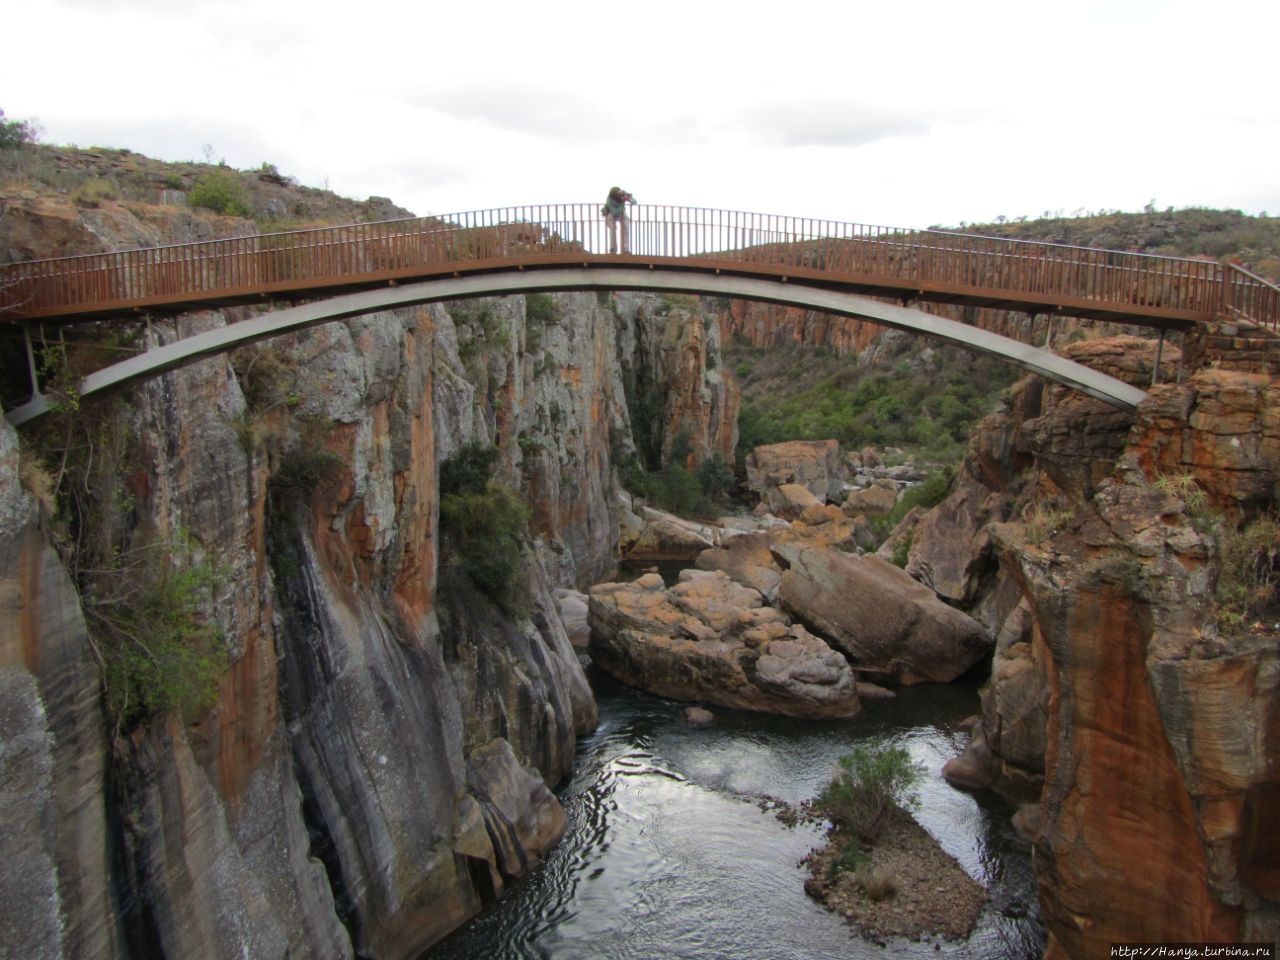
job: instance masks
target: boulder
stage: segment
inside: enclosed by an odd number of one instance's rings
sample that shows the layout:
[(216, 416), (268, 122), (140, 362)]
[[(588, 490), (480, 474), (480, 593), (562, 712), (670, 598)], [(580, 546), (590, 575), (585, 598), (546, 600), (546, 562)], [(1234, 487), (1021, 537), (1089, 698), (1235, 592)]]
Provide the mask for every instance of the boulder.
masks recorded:
[(847, 496), (841, 508), (844, 514), (851, 517), (862, 515), (880, 516), (890, 513), (898, 502), (898, 485), (894, 480), (882, 479), (863, 489), (851, 491)]
[(785, 567), (778, 596), (783, 607), (846, 653), (860, 672), (875, 672), (902, 684), (925, 681), (948, 682), (960, 676), (991, 650), (992, 641), (980, 623), (941, 602), (932, 591), (909, 577), (905, 572), (875, 556), (854, 557), (837, 551), (793, 546), (774, 549), (775, 556)]
[(775, 487), (768, 488), (765, 495), (769, 510), (775, 515), (789, 520), (797, 518), (810, 508), (821, 505), (822, 501), (803, 484), (786, 483)]
[(591, 635), (589, 651), (595, 664), (624, 682), (663, 697), (803, 718), (852, 717), (859, 709), (854, 675), (843, 655), (775, 608), (765, 606), (759, 591), (735, 583), (722, 571), (685, 570), (679, 583), (667, 590), (658, 576), (649, 574), (632, 583), (604, 583), (591, 589), (589, 604)]
[(642, 524), (630, 542), (623, 544), (623, 557), (632, 560), (693, 560), (700, 552), (717, 544), (718, 534), (715, 527), (687, 520), (656, 509), (645, 507), (640, 512)]
[(748, 488), (767, 500), (772, 490), (786, 484), (795, 484), (806, 487), (820, 502), (838, 498), (842, 487), (844, 471), (840, 458), (838, 441), (833, 439), (820, 441), (794, 441), (757, 447), (745, 460)]

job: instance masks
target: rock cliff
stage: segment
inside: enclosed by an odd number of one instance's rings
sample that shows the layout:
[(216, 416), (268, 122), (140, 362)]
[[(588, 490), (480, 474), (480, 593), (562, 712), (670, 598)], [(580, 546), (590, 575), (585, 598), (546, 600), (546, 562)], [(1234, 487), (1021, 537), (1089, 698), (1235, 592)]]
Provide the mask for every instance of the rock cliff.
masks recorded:
[[(642, 381), (669, 403), (647, 436), (669, 451), (675, 430), (685, 430), (695, 458), (734, 448), (735, 393), (714, 370), (716, 328), (688, 310), (676, 316), (656, 297), (567, 294), (463, 302), (375, 314), (273, 340), (161, 376), (31, 432), (21, 450), (14, 430), (0, 425), (0, 678), (4, 695), (5, 872), (6, 944), (47, 957), (413, 957), (527, 873), (565, 829), (563, 812), (550, 789), (570, 769), (577, 736), (595, 726), (596, 705), (557, 611), (554, 590), (604, 580), (616, 565), (619, 518), (616, 458), (635, 448), (627, 385)], [(147, 552), (164, 554), (168, 566), (211, 573), (198, 617), (216, 628), (224, 661), (210, 699), (191, 711), (119, 707), (119, 686), (103, 691), (100, 645), (85, 620), (110, 608), (91, 603), (97, 575), (86, 558), (124, 563)], [(498, 447), (497, 482), (517, 491), (529, 508), (529, 539), (521, 563), (527, 594), (511, 613), (451, 600), (440, 588), (439, 470), (442, 463), (476, 441)], [(27, 255), (186, 239), (201, 216), (161, 205), (86, 211), (33, 198), (11, 206), (9, 247)], [(233, 310), (154, 321), (146, 335), (161, 339), (241, 317)]]
[[(1219, 616), (1215, 589), (1222, 573), (1223, 544), (1236, 523), (1268, 511), (1280, 465), (1274, 445), (1274, 389), (1270, 373), (1236, 366), (1250, 351), (1193, 340), (1187, 347), (1206, 361), (1181, 383), (1157, 385), (1135, 415), (1119, 416), (1091, 401), (1024, 381), (976, 438), (949, 498), (914, 527), (909, 570), (986, 621), (999, 637), (991, 677), (983, 691), (983, 711), (965, 755), (948, 765), (947, 777), (968, 787), (994, 787), (1028, 804), (1017, 818), (1033, 839), (1050, 956), (1091, 958), (1121, 939), (1182, 942), (1277, 939), (1276, 836), (1276, 626), (1269, 622), (1231, 628)], [(1151, 348), (1127, 341), (1078, 345), (1074, 353), (1138, 384), (1149, 383)]]

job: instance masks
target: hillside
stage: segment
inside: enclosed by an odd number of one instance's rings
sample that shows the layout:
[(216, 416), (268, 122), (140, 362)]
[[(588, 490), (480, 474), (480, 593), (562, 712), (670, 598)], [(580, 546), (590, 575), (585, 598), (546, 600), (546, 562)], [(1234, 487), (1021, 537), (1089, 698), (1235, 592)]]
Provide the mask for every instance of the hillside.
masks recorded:
[(1106, 212), (1076, 217), (1019, 218), (1002, 222), (962, 225), (961, 232), (1031, 241), (1050, 242), (1167, 256), (1212, 259), (1228, 259), (1272, 282), (1280, 282), (1280, 216), (1250, 216), (1239, 211), (1198, 208), (1155, 210), (1150, 205), (1141, 213)]

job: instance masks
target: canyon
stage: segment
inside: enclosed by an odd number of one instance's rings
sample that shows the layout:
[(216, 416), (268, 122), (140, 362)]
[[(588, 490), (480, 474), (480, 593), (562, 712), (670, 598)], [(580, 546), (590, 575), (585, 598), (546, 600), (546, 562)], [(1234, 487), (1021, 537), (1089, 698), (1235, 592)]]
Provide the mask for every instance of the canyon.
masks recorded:
[[(175, 370), (22, 434), (0, 424), (0, 765), (5, 942), (41, 957), (414, 957), (532, 872), (566, 827), (553, 788), (572, 766), (576, 738), (596, 725), (596, 704), (555, 602), (557, 589), (585, 590), (616, 575), (622, 532), (637, 525), (619, 471), (646, 443), (667, 459), (678, 445), (690, 465), (734, 455), (740, 394), (721, 356), (727, 339), (824, 346), (863, 363), (881, 341), (874, 326), (769, 307), (627, 293), (567, 293), (425, 305), (325, 325)], [(996, 399), (944, 501), (898, 528), (912, 579), (987, 630), (996, 647), (968, 750), (948, 768), (951, 782), (1019, 800), (1018, 822), (1033, 844), (1049, 957), (1091, 958), (1113, 941), (1280, 940), (1279, 628), (1262, 621), (1219, 629), (1213, 609), (1221, 546), (1207, 515), (1248, 522), (1269, 512), (1280, 466), (1280, 411), (1275, 384), (1280, 347), (1226, 324), (1186, 338), (1180, 381), (1158, 383), (1132, 415), (1028, 377)], [(189, 567), (217, 570), (201, 608), (226, 645), (226, 666), (199, 710), (108, 711), (85, 544), (99, 560), (159, 545)], [(519, 560), (524, 594), (511, 610), (478, 603), (449, 587), (452, 555), (440, 528), (442, 468), (475, 443), (497, 447), (494, 477), (527, 505), (529, 538)], [(62, 198), (7, 196), (3, 249), (21, 259), (243, 231), (252, 226), (165, 203), (81, 208)], [(1063, 353), (1146, 388), (1155, 344), (1134, 336), (1072, 342)], [(256, 307), (152, 320), (155, 339), (237, 321)], [(1194, 507), (1159, 478), (1189, 477), (1209, 502)]]

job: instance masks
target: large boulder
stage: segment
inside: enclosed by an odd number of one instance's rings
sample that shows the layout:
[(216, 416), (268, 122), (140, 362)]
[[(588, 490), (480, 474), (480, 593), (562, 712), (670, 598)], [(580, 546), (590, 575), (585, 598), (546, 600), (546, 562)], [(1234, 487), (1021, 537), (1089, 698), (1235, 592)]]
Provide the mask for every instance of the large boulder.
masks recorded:
[(770, 512), (775, 515), (789, 520), (797, 518), (811, 508), (821, 506), (823, 501), (807, 487), (798, 483), (784, 483), (777, 486), (768, 487), (765, 492), (765, 501)]
[(664, 697), (803, 718), (848, 717), (859, 711), (855, 677), (844, 657), (775, 608), (765, 606), (759, 591), (735, 583), (722, 571), (685, 570), (679, 583), (668, 590), (658, 574), (648, 574), (633, 582), (600, 584), (591, 590), (589, 605), (591, 636), (589, 651), (595, 663), (622, 681)]
[(992, 640), (979, 622), (940, 601), (933, 592), (898, 568), (874, 556), (854, 557), (837, 551), (785, 545), (774, 549), (775, 556), (787, 567), (782, 576), (779, 598), (783, 607), (846, 653), (860, 672), (873, 672), (900, 683), (928, 681), (949, 682), (963, 674), (991, 650)]
[(820, 441), (793, 441), (757, 447), (745, 459), (748, 488), (768, 502), (771, 498), (771, 491), (786, 484), (796, 484), (804, 487), (820, 501), (839, 499), (843, 487), (844, 467), (841, 462), (838, 442), (833, 439)]
[(859, 516), (882, 516), (890, 513), (897, 504), (899, 497), (898, 485), (893, 479), (881, 478), (865, 488), (851, 491), (847, 496), (842, 506), (843, 512), (850, 517)]
[(692, 560), (702, 551), (716, 545), (718, 541), (718, 530), (713, 526), (687, 520), (666, 512), (643, 506), (639, 513), (641, 523), (621, 545), (623, 556), (630, 560)]

